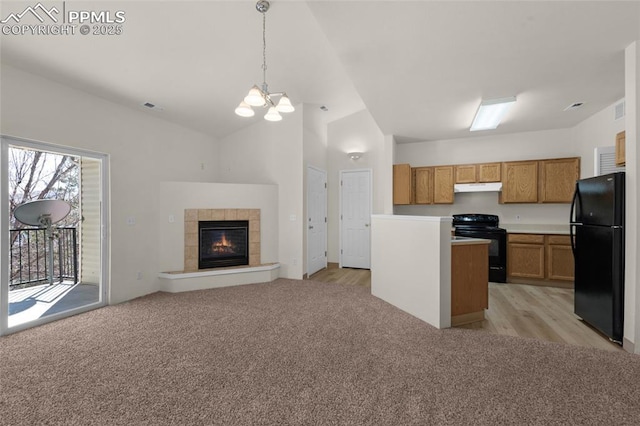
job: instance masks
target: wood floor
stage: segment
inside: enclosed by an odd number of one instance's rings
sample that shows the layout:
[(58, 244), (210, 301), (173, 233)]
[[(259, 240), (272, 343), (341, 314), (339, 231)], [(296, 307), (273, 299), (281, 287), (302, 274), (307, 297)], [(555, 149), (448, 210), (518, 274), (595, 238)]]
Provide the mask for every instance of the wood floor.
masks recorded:
[[(573, 313), (573, 290), (569, 289), (517, 284), (503, 284), (489, 283), (489, 309), (485, 311), (485, 320), (459, 327), (497, 334), (524, 337), (581, 346), (598, 348), (613, 351), (623, 351), (620, 346), (611, 342), (604, 336), (577, 318)], [(330, 264), (328, 268), (312, 275), (310, 279), (317, 281), (371, 287), (371, 274), (369, 270), (344, 268), (339, 268), (334, 264)]]

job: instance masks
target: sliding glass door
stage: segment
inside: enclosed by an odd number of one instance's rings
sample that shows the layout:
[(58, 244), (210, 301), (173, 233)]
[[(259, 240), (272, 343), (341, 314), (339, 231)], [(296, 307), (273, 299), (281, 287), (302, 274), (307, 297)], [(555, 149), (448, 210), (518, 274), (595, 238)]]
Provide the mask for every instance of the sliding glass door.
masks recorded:
[(6, 137), (2, 137), (1, 158), (1, 171), (2, 177), (0, 210), (2, 243), (0, 301), (0, 334), (6, 334), (106, 305), (108, 279), (108, 231), (106, 218), (108, 210), (108, 156), (77, 149)]

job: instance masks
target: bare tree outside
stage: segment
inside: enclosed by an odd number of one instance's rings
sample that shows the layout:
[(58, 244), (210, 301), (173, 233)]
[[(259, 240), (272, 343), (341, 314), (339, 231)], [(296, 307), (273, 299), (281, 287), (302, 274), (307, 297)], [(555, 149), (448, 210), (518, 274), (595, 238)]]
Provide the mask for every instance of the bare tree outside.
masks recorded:
[[(46, 278), (45, 268), (45, 240), (43, 231), (31, 226), (26, 225), (16, 220), (13, 213), (16, 207), (33, 200), (53, 199), (64, 200), (72, 206), (71, 213), (62, 221), (56, 224), (56, 228), (61, 228), (57, 234), (57, 243), (53, 253), (58, 256), (58, 262), (54, 262), (54, 272), (62, 276), (63, 265), (61, 256), (68, 251), (77, 253), (77, 241), (66, 241), (66, 227), (75, 233), (75, 227), (79, 220), (79, 169), (80, 158), (76, 157), (20, 148), (11, 147), (8, 152), (9, 182), (11, 269), (11, 287), (39, 284)], [(76, 248), (62, 249), (63, 237), (65, 246), (72, 244)]]

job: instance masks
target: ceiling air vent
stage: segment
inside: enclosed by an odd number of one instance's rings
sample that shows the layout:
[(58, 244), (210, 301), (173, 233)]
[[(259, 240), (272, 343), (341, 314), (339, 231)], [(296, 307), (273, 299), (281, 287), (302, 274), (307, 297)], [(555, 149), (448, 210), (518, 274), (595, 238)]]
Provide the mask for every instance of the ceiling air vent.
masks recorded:
[(573, 103), (564, 109), (564, 111), (567, 111), (577, 109), (583, 106), (584, 104), (584, 102), (576, 102), (574, 103)]
[(163, 108), (155, 104), (148, 102), (146, 102), (141, 105), (143, 106), (150, 109), (157, 110), (163, 110)]
[(622, 119), (625, 115), (625, 102), (624, 100), (615, 105), (614, 110), (614, 120)]

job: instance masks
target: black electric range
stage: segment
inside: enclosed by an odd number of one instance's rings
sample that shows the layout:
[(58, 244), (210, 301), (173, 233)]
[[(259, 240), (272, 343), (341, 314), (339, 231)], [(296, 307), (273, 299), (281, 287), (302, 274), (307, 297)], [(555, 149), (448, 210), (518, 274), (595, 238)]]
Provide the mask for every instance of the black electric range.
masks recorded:
[(455, 235), (459, 236), (475, 238), (481, 238), (491, 240), (489, 247), (489, 281), (501, 283), (506, 283), (507, 249), (507, 233), (505, 229), (499, 228), (499, 219), (497, 215), (479, 214), (458, 214), (453, 216), (453, 225), (455, 229)]

